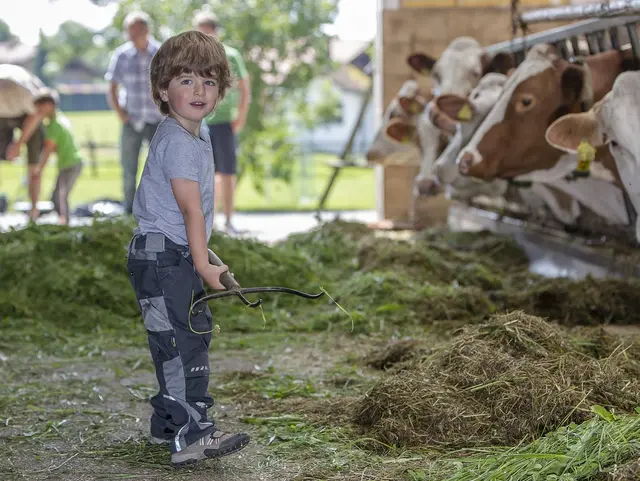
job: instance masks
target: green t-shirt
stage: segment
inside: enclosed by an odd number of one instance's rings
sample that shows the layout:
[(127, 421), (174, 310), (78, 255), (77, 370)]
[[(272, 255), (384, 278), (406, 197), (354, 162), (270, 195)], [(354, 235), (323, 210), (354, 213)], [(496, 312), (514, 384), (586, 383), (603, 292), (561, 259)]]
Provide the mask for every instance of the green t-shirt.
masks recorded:
[(49, 120), (45, 127), (46, 139), (52, 141), (56, 144), (57, 164), (59, 169), (63, 169), (71, 167), (83, 161), (82, 158), (75, 144), (71, 131), (71, 125), (69, 120), (60, 112), (56, 112), (55, 118)]
[[(204, 119), (208, 125), (225, 123), (229, 123), (233, 121), (237, 118), (239, 111), (238, 106), (240, 94), (238, 87), (235, 87), (228, 90), (224, 99), (218, 105), (215, 111)], [(232, 47), (223, 44), (231, 70), (236, 79), (238, 80), (248, 77), (248, 72), (245, 63), (239, 51)]]

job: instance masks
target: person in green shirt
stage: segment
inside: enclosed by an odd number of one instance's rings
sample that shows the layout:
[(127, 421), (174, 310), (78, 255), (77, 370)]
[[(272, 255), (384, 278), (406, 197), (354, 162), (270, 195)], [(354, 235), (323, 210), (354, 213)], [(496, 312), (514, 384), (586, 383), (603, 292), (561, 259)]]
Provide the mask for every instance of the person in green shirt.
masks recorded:
[(69, 221), (69, 208), (68, 199), (71, 191), (83, 168), (83, 160), (78, 150), (71, 131), (71, 124), (65, 115), (58, 109), (59, 101), (59, 95), (54, 89), (43, 88), (35, 98), (34, 103), (37, 111), (44, 118), (45, 128), (45, 140), (39, 163), (36, 170), (37, 176), (41, 177), (42, 172), (51, 154), (55, 151), (57, 158), (58, 175), (52, 198), (55, 211), (59, 214), (61, 224), (68, 225)]
[[(237, 135), (244, 128), (251, 99), (251, 95), (248, 71), (242, 56), (238, 50), (223, 43), (224, 49), (233, 74), (237, 82), (237, 87), (230, 89), (224, 100), (217, 107), (205, 120), (208, 127), (212, 144), (215, 167), (215, 192), (216, 198), (215, 205), (216, 209), (222, 202), (226, 219), (226, 234), (235, 234), (239, 232), (231, 225), (231, 219), (234, 209), (234, 193), (236, 184), (237, 164)], [(202, 11), (195, 16), (194, 23), (195, 28), (203, 33), (219, 37), (219, 24), (217, 18), (212, 12)]]

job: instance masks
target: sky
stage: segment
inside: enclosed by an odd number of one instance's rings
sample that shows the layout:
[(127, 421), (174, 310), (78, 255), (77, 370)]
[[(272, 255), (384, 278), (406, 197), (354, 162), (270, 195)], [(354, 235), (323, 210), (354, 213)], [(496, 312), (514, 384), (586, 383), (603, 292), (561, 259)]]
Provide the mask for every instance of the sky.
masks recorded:
[[(7, 7), (10, 2), (2, 1), (3, 6), (0, 10), (0, 16), (9, 26), (12, 32), (20, 38), (23, 43), (34, 45), (38, 44), (38, 32), (41, 27), (46, 35), (54, 35), (60, 24), (70, 19), (93, 29), (99, 29), (109, 25), (117, 8), (117, 4), (111, 4), (105, 7), (97, 7), (88, 0), (21, 0), (11, 8)], [(327, 33), (338, 35), (341, 39), (367, 41), (375, 36), (377, 25), (376, 18), (377, 4), (376, 0), (339, 0), (339, 10), (334, 24), (327, 28)]]

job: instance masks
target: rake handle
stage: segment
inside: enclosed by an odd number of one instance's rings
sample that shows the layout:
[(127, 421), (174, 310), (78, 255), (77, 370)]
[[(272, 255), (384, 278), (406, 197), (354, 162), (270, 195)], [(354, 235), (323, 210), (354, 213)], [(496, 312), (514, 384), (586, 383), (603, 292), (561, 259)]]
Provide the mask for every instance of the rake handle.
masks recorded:
[[(228, 290), (237, 290), (241, 289), (239, 284), (230, 272), (231, 271), (226, 271), (220, 275), (220, 281), (223, 286)], [(208, 257), (209, 263), (218, 266), (224, 265), (221, 259), (210, 249), (208, 249)]]

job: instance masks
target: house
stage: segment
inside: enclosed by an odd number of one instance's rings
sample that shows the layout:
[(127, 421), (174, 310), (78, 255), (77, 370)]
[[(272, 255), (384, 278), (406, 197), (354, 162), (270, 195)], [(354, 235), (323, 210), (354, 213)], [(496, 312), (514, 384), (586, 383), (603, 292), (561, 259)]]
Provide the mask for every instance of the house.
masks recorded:
[(55, 84), (63, 84), (67, 85), (72, 84), (90, 84), (103, 81), (103, 73), (97, 69), (88, 65), (85, 61), (78, 57), (74, 57), (69, 60), (61, 71), (56, 75), (54, 80)]
[[(297, 142), (306, 152), (322, 152), (340, 155), (344, 149), (355, 125), (372, 82), (372, 60), (366, 52), (370, 42), (350, 42), (332, 38), (330, 45), (331, 59), (340, 65), (336, 70), (319, 76), (311, 81), (307, 89), (306, 98), (309, 105), (317, 105), (320, 101), (325, 101), (328, 95), (332, 95), (338, 103), (338, 115), (324, 123), (308, 129), (294, 123), (293, 128), (296, 133)], [(354, 140), (351, 152), (356, 156), (364, 155), (375, 135), (375, 130), (373, 102), (369, 101)]]

